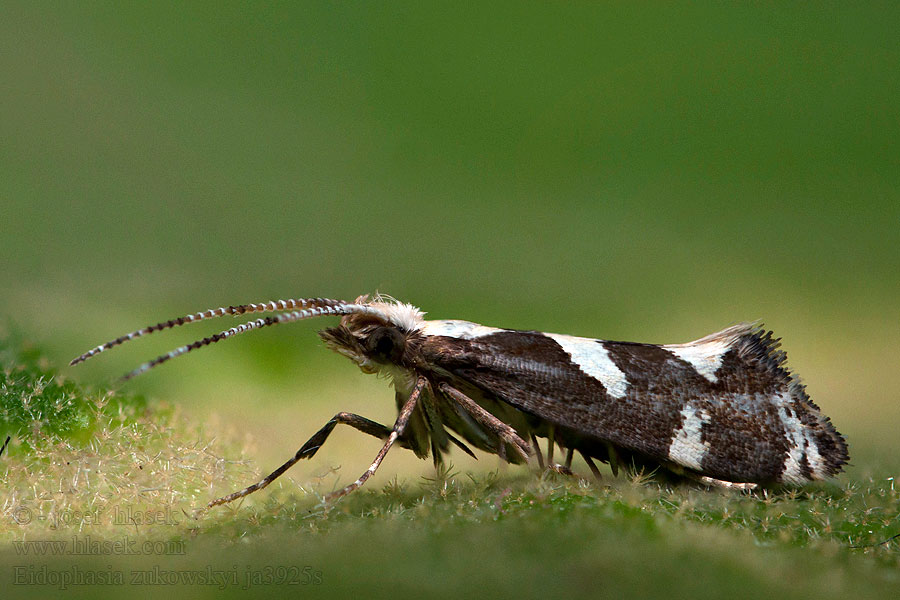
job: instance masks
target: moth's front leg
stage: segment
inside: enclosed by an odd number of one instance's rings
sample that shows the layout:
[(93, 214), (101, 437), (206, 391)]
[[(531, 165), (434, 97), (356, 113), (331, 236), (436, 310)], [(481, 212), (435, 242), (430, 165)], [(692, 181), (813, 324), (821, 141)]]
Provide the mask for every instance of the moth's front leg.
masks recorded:
[(381, 424), (356, 414), (344, 412), (340, 412), (333, 417), (296, 452), (295, 459), (311, 459), (325, 442), (337, 424), (346, 424), (362, 432), (383, 440), (388, 439), (392, 429)]
[[(298, 450), (294, 456), (280, 467), (258, 482), (239, 491), (212, 501), (208, 503), (207, 508), (227, 503), (250, 494), (266, 487), (301, 459), (311, 459), (327, 439), (337, 424), (346, 424), (362, 432), (386, 441), (391, 435), (392, 429), (381, 424), (356, 414), (345, 412), (340, 412), (335, 415)], [(401, 438), (400, 443), (404, 445)]]
[(417, 379), (415, 386), (401, 409), (397, 419), (384, 445), (368, 469), (354, 482), (341, 489), (326, 496), (325, 501), (333, 501), (357, 489), (365, 483), (376, 471), (392, 446), (403, 433), (424, 389), (428, 383), (427, 379), (420, 375)]

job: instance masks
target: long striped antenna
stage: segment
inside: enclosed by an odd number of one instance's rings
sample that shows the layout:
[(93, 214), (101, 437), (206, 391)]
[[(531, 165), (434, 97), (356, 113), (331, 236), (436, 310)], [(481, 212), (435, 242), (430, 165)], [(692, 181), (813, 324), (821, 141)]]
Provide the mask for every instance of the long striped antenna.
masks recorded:
[(368, 305), (345, 303), (331, 306), (321, 306), (269, 316), (244, 323), (240, 325), (175, 349), (141, 365), (121, 378), (121, 381), (126, 381), (172, 359), (217, 342), (246, 332), (281, 323), (287, 323), (320, 316), (355, 314), (371, 314), (387, 321), (387, 316), (379, 309)]
[(227, 315), (237, 316), (245, 314), (271, 312), (346, 305), (346, 301), (323, 298), (308, 298), (271, 301), (263, 303), (255, 303), (211, 309), (155, 324), (124, 335), (100, 345), (72, 360), (70, 366), (78, 364), (100, 353), (134, 339), (159, 331), (180, 326), (189, 323), (220, 317)]

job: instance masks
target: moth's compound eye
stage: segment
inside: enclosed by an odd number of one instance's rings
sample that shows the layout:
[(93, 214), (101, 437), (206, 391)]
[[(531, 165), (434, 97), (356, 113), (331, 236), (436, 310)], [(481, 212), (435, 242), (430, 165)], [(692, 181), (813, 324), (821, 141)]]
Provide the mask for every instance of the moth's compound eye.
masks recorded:
[(366, 349), (369, 355), (377, 359), (392, 362), (396, 362), (402, 355), (404, 348), (405, 340), (403, 334), (395, 328), (389, 327), (381, 327), (372, 332), (366, 341)]

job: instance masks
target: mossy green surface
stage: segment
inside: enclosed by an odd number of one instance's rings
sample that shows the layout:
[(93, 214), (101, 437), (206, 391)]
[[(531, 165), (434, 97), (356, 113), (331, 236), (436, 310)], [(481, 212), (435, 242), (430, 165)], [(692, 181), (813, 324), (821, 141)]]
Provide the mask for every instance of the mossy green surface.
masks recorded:
[(16, 440), (6, 451), (14, 454), (20, 445), (29, 447), (37, 440), (56, 438), (82, 443), (114, 421), (125, 423), (133, 418), (146, 407), (144, 397), (133, 394), (118, 394), (102, 389), (91, 389), (60, 377), (47, 360), (34, 345), (24, 342), (20, 334), (9, 333), (4, 328), (0, 333), (0, 444), (10, 435)]

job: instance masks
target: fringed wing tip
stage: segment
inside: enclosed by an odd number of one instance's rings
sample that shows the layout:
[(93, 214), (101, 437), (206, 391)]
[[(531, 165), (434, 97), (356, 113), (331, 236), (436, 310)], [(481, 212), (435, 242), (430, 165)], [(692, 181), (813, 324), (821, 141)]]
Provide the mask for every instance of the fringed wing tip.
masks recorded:
[(764, 328), (761, 322), (743, 324), (724, 330), (720, 333), (730, 332), (734, 337), (731, 345), (743, 359), (756, 364), (770, 373), (773, 377), (787, 385), (789, 397), (795, 402), (795, 407), (799, 407), (799, 417), (815, 440), (816, 449), (823, 462), (819, 470), (813, 470), (813, 479), (824, 479), (838, 474), (849, 461), (849, 453), (846, 439), (836, 430), (831, 421), (810, 398), (801, 379), (787, 367), (787, 353), (781, 347), (781, 338), (775, 337), (773, 332)]
[(672, 345), (670, 346), (690, 346), (712, 344), (720, 344), (724, 346), (731, 346), (739, 340), (747, 336), (751, 336), (763, 332), (763, 325), (761, 321), (758, 320), (749, 322), (743, 322), (736, 324), (693, 341), (684, 344)]
[(812, 479), (824, 479), (840, 472), (850, 459), (845, 438), (835, 429), (830, 420), (808, 396), (805, 386), (797, 375), (792, 373), (787, 365), (787, 354), (781, 347), (781, 338), (776, 337), (772, 331), (765, 328), (761, 321), (739, 323), (696, 340), (675, 347), (688, 348), (702, 346), (717, 348), (719, 352), (732, 349), (745, 364), (768, 373), (774, 380), (787, 387), (788, 395), (808, 434), (814, 438), (817, 451), (822, 460), (819, 468), (812, 471)]

